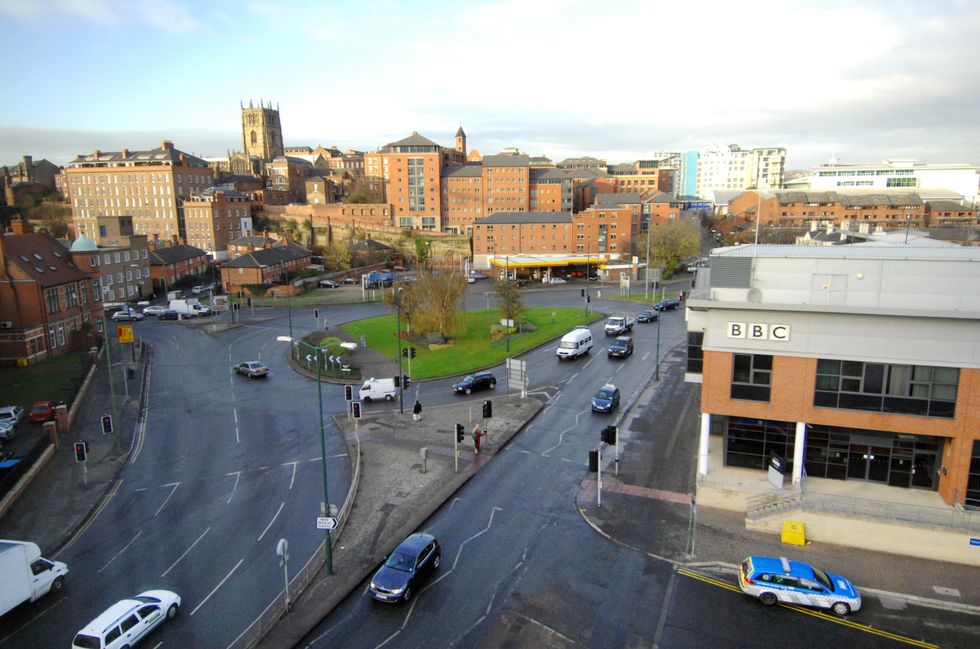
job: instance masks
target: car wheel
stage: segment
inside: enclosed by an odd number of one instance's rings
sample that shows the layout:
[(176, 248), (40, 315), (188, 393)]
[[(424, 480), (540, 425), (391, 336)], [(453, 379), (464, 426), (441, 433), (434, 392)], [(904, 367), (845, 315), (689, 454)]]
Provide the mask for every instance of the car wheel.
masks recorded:
[(764, 605), (769, 606), (773, 605), (777, 602), (777, 598), (775, 594), (771, 592), (765, 592), (759, 595), (759, 599)]
[(390, 395), (385, 395), (385, 400), (387, 401), (391, 401), (393, 398), (393, 396), (389, 394)]
[(844, 602), (835, 602), (831, 608), (834, 613), (840, 616), (846, 616), (850, 612), (850, 608), (848, 604)]
[(64, 583), (64, 577), (57, 577), (52, 583), (50, 589), (53, 592), (57, 592), (63, 589)]
[(489, 389), (493, 390), (494, 389), (495, 389), (496, 384), (495, 382), (491, 382), (489, 385)]
[(470, 388), (466, 388), (465, 390), (465, 394), (468, 395), (470, 395), (472, 391), (472, 389)]
[(372, 401), (371, 397), (365, 396), (364, 399), (365, 402), (370, 402)]

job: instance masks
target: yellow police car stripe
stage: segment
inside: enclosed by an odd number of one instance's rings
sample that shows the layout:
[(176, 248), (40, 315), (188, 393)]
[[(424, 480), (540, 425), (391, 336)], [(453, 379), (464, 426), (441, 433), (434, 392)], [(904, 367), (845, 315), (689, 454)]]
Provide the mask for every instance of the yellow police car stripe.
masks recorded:
[[(871, 634), (900, 642), (913, 646), (929, 649), (938, 649), (939, 645), (903, 636), (878, 629), (817, 610), (791, 604), (779, 603), (780, 606), (805, 614)], [(677, 572), (682, 575), (741, 594), (743, 594), (740, 588), (727, 582), (680, 568)]]

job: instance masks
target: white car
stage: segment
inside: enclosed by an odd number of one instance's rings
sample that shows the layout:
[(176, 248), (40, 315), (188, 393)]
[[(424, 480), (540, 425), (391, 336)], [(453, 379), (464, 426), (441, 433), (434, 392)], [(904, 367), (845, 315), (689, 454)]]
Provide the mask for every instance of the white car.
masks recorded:
[(552, 277), (549, 279), (549, 283), (554, 285), (565, 284), (567, 283), (566, 280), (560, 277)]
[(15, 435), (15, 428), (12, 422), (6, 421), (0, 421), (0, 440), (6, 440), (8, 441), (13, 439)]
[(72, 649), (117, 649), (134, 646), (161, 623), (176, 616), (181, 603), (181, 597), (174, 592), (163, 590), (149, 590), (132, 598), (119, 601), (96, 618), (76, 634), (72, 645)]
[(157, 305), (151, 305), (153, 306), (148, 306), (143, 309), (142, 314), (145, 316), (152, 316), (157, 317), (167, 310), (167, 306)]
[(123, 310), (113, 313), (111, 317), (113, 321), (142, 321), (145, 315), (130, 309), (128, 310)]
[(26, 412), (23, 407), (14, 405), (12, 406), (0, 407), (0, 422), (9, 423), (15, 428), (26, 416)]

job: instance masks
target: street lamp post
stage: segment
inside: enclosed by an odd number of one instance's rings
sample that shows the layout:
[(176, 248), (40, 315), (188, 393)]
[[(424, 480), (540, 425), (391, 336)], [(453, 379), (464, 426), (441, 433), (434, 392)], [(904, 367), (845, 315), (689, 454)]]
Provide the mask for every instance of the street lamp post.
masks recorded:
[(402, 370), (402, 352), (400, 332), (400, 322), (401, 300), (402, 289), (400, 286), (395, 293), (396, 315), (396, 336), (398, 348), (397, 354), (399, 367), (399, 408), (400, 414), (404, 414), (403, 394), (404, 390)]
[[(328, 486), (325, 437), (323, 414), (322, 387), (320, 367), (322, 350), (318, 344), (315, 353), (316, 374), (318, 397), (318, 404), (323, 480), (324, 504), (324, 515), (329, 517), (331, 514), (328, 493)], [(327, 568), (329, 576), (333, 574), (332, 557), (332, 544), (330, 530), (327, 528), (325, 543)]]
[[(647, 226), (648, 235), (647, 238), (647, 244), (646, 263), (645, 284), (644, 301), (649, 301), (649, 286), (650, 258), (651, 237), (652, 223), (652, 216), (648, 219)], [(659, 324), (659, 317), (658, 322)]]
[(118, 422), (112, 375), (111, 358), (111, 345), (107, 320), (104, 308), (102, 313), (103, 333), (103, 340), (106, 348), (107, 372), (109, 382), (111, 405), (111, 413), (117, 424), (113, 426), (113, 453), (118, 454), (121, 450), (120, 446), (119, 433), (120, 426)]

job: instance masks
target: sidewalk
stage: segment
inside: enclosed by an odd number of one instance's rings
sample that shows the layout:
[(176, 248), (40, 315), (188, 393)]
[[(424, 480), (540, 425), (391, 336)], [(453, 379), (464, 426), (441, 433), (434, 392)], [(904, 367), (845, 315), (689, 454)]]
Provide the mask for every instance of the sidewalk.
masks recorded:
[[(128, 356), (122, 356), (115, 344), (112, 352), (116, 415), (113, 419), (114, 435), (103, 435), (100, 417), (111, 413), (113, 399), (110, 389), (105, 356), (101, 357), (76, 413), (71, 431), (59, 436), (59, 443), (53, 454), (0, 521), (0, 538), (27, 540), (37, 543), (45, 557), (55, 558), (86, 523), (113, 485), (128, 456), (140, 406), (145, 378), (145, 356), (138, 360), (135, 379), (129, 381), (127, 399), (122, 377), (124, 367), (132, 366)], [(73, 446), (75, 441), (86, 441), (88, 445), (87, 462), (83, 465), (75, 461)], [(148, 355), (150, 347), (144, 347)]]
[[(404, 414), (387, 412), (367, 415), (356, 431), (346, 419), (338, 419), (337, 423), (349, 440), (360, 439), (361, 476), (350, 518), (333, 550), (334, 576), (323, 568), (293, 605), (292, 612), (284, 616), (257, 646), (272, 649), (294, 646), (371, 573), (396, 545), (418, 527), (447, 500), (537, 414), (544, 404), (536, 398), (521, 399), (494, 392), (485, 394), (493, 403), (493, 418), (489, 420), (490, 438), (482, 440), (480, 454), (473, 453), (472, 429), (477, 422), (482, 425), (481, 400), (469, 400), (456, 405), (423, 408), (421, 422), (413, 422), (410, 403), (406, 405)], [(461, 446), (458, 474), (454, 472), (453, 439), (456, 422), (464, 424), (467, 436)], [(428, 449), (424, 472), (420, 450), (423, 446)]]

